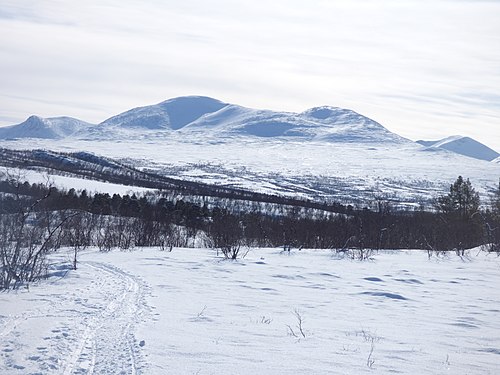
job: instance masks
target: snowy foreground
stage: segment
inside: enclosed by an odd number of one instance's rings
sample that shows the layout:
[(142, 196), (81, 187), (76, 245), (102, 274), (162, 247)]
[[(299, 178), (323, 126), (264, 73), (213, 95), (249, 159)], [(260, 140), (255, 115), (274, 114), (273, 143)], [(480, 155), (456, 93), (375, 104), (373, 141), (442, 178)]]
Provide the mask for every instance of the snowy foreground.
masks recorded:
[[(18, 291), (0, 293), (0, 374), (328, 374), (392, 373), (415, 374), (497, 374), (500, 368), (500, 258), (473, 250), (468, 258), (450, 257), (428, 259), (426, 252), (398, 252), (377, 254), (371, 261), (361, 262), (335, 258), (330, 251), (297, 251), (287, 255), (275, 249), (253, 249), (245, 259), (234, 262), (217, 258), (214, 251), (205, 249), (176, 249), (171, 253), (147, 249), (131, 252), (85, 253), (76, 272), (60, 266), (48, 280)], [(299, 325), (302, 318), (303, 338)]]

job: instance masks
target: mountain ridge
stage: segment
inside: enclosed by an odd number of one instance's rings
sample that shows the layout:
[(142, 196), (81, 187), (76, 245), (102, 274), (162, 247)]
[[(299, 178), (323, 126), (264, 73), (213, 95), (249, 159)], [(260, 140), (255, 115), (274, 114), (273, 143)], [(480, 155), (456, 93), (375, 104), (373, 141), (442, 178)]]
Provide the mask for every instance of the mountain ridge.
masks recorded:
[(25, 138), (41, 138), (58, 139), (69, 137), (84, 139), (106, 139), (122, 137), (136, 137), (138, 132), (142, 132), (142, 136), (155, 133), (165, 136), (169, 133), (205, 133), (209, 136), (223, 138), (233, 138), (237, 136), (249, 137), (282, 137), (286, 139), (300, 139), (331, 142), (408, 142), (410, 141), (390, 131), (375, 121), (352, 110), (328, 106), (315, 107), (299, 113), (285, 112), (248, 108), (233, 104), (225, 103), (216, 99), (200, 96), (188, 96), (170, 99), (153, 105), (134, 108), (111, 117), (97, 124), (91, 124), (84, 121), (68, 117), (45, 119), (38, 117), (35, 122), (31, 117), (22, 123), (6, 127), (0, 129), (0, 139)]
[[(15, 125), (0, 127), (0, 139), (6, 140), (32, 138), (37, 139), (59, 140), (68, 138), (85, 141), (106, 141), (136, 139), (160, 141), (169, 137), (209, 139), (213, 142), (224, 142), (236, 139), (264, 139), (276, 138), (283, 141), (311, 141), (331, 143), (394, 144), (416, 143), (390, 131), (376, 121), (349, 109), (325, 105), (310, 108), (300, 112), (290, 112), (248, 108), (204, 96), (184, 96), (165, 100), (156, 104), (133, 108), (108, 118), (96, 124), (65, 116), (48, 118), (32, 115), (23, 122)], [(437, 151), (442, 150), (495, 163), (500, 154), (483, 144), (469, 137), (459, 136), (452, 136), (436, 141), (416, 141), (426, 151)]]

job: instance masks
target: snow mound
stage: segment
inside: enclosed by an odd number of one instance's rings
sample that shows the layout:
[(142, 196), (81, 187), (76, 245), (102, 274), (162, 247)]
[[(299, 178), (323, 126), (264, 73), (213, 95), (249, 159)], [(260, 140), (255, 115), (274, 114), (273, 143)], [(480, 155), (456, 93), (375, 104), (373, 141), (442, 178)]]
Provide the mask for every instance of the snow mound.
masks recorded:
[(483, 144), (471, 138), (458, 135), (454, 135), (437, 141), (426, 141), (420, 140), (416, 142), (426, 147), (443, 149), (476, 159), (488, 161), (493, 161), (500, 156), (500, 154)]
[(31, 116), (25, 121), (19, 124), (0, 128), (0, 139), (34, 138), (51, 139), (61, 139), (70, 136), (79, 131), (85, 131), (94, 125), (75, 118), (67, 117), (44, 118), (34, 115)]

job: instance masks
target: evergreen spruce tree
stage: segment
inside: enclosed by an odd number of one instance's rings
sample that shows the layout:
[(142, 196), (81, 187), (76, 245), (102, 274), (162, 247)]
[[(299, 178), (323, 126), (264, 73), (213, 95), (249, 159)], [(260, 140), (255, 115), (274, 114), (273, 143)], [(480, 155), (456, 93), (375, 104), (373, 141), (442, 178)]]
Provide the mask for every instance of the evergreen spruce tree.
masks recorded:
[(448, 214), (453, 214), (459, 216), (459, 218), (464, 219), (470, 218), (479, 211), (480, 200), (479, 195), (472, 186), (470, 179), (464, 180), (462, 176), (459, 176), (455, 182), (450, 187), (450, 192), (445, 196), (438, 198), (438, 209), (442, 212)]
[(464, 180), (463, 176), (459, 176), (455, 182), (451, 184), (449, 193), (437, 199), (437, 210), (442, 213), (443, 222), (440, 235), (443, 237), (442, 242), (442, 246), (447, 249), (454, 249), (463, 254), (464, 249), (479, 246), (483, 240), (481, 218), (479, 212), (480, 200), (479, 195), (472, 186), (470, 179)]

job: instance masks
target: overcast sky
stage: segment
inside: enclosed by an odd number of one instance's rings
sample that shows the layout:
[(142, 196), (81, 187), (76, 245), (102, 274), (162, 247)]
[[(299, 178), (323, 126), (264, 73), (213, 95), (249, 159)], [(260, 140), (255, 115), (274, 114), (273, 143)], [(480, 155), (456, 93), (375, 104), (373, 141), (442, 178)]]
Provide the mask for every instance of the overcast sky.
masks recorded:
[(19, 123), (33, 113), (45, 117), (67, 115), (91, 122), (99, 122), (122, 111), (184, 95), (204, 95), (249, 107), (300, 112), (312, 106), (329, 105), (350, 108), (376, 120), (392, 131), (412, 139), (436, 139), (455, 134), (470, 136), (500, 151), (500, 1), (462, 0), (309, 0), (74, 0), (0, 0), (0, 125)]

